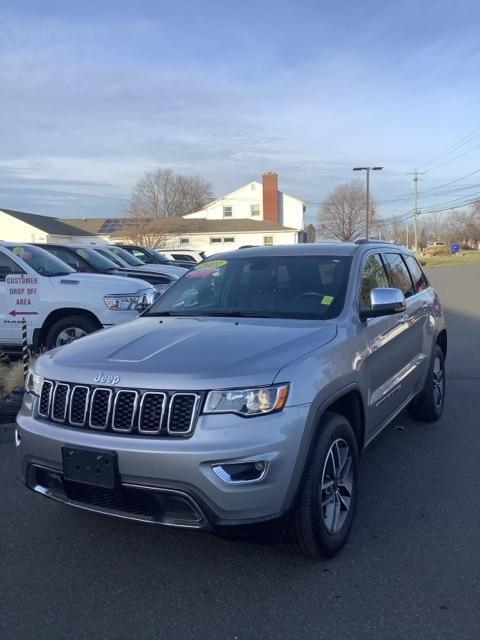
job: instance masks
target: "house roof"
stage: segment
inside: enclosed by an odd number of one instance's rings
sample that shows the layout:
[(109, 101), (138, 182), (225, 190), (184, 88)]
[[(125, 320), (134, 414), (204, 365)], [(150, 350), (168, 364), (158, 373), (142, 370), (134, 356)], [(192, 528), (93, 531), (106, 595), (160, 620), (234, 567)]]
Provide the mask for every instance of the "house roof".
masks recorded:
[(56, 218), (52, 217), (6, 209), (1, 208), (0, 211), (36, 228), (49, 234), (65, 236), (84, 236), (91, 235), (90, 233), (84, 232), (78, 228)]
[[(245, 218), (229, 219), (181, 218), (161, 218), (155, 226), (155, 232), (169, 234), (186, 234), (260, 232), (284, 232), (295, 231), (295, 229), (270, 222), (253, 220)], [(135, 220), (131, 218), (92, 218), (88, 219), (69, 219), (69, 223), (76, 226), (82, 230), (87, 230), (89, 235), (103, 234), (113, 237), (124, 237), (129, 228), (135, 224)]]

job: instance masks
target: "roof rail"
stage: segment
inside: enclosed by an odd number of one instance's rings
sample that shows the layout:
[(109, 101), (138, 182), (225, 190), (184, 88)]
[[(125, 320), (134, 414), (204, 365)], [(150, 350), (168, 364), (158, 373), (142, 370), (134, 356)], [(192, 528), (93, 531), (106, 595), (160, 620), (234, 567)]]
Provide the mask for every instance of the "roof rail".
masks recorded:
[(358, 238), (354, 240), (354, 244), (360, 245), (367, 244), (387, 244), (391, 246), (392, 242), (385, 240), (378, 240), (362, 238)]

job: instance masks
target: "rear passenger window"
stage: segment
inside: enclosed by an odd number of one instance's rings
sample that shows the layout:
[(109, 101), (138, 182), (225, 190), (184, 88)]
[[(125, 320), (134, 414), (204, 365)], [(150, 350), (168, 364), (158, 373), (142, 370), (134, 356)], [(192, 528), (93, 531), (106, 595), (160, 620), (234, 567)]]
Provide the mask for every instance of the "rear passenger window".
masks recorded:
[(404, 294), (406, 298), (414, 294), (414, 290), (411, 278), (401, 254), (393, 253), (388, 253), (384, 255), (389, 275), (391, 286), (400, 289)]
[(370, 293), (373, 288), (380, 288), (389, 287), (389, 283), (382, 260), (379, 254), (374, 254), (367, 257), (364, 267), (362, 277), (361, 304), (361, 309), (366, 309), (370, 307)]
[(429, 284), (426, 277), (416, 259), (412, 256), (407, 256), (405, 259), (408, 268), (413, 281), (414, 289), (415, 293), (418, 293), (428, 288)]

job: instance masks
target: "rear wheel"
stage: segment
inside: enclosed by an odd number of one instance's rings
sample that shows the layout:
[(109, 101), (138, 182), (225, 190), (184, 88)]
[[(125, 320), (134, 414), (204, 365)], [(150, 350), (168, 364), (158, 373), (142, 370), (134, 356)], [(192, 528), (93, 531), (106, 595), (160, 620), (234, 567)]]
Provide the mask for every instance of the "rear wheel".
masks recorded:
[(287, 536), (290, 546), (297, 552), (306, 557), (318, 559), (325, 556), (333, 556), (345, 545), (353, 523), (358, 496), (358, 473), (359, 461), (357, 440), (349, 421), (339, 414), (326, 413), (322, 419), (317, 438), (305, 474), (303, 485), (294, 508)]
[(414, 419), (430, 422), (435, 422), (441, 417), (444, 407), (446, 390), (445, 367), (445, 360), (443, 352), (438, 345), (435, 348), (423, 390), (413, 401), (409, 408), (409, 412)]
[(47, 349), (51, 349), (57, 347), (62, 346), (95, 331), (99, 328), (98, 324), (92, 319), (85, 316), (77, 315), (63, 318), (54, 323), (47, 333), (46, 344)]

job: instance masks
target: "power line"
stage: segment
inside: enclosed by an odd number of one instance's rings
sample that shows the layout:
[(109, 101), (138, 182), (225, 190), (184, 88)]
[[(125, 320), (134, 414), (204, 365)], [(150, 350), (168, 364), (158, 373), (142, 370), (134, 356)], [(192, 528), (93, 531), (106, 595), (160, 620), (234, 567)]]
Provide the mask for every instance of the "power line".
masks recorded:
[(421, 166), (425, 167), (441, 159), (469, 142), (480, 135), (480, 126), (475, 128), (475, 129), (465, 136), (459, 141), (442, 152), (422, 163)]
[(480, 147), (480, 144), (478, 144), (473, 147), (469, 149), (468, 149), (460, 154), (455, 156), (452, 158), (450, 158), (444, 162), (441, 163), (434, 168), (439, 168), (457, 159), (462, 157)]

